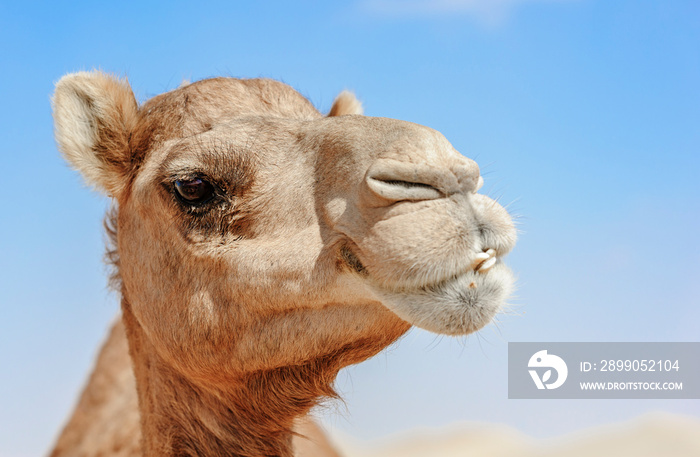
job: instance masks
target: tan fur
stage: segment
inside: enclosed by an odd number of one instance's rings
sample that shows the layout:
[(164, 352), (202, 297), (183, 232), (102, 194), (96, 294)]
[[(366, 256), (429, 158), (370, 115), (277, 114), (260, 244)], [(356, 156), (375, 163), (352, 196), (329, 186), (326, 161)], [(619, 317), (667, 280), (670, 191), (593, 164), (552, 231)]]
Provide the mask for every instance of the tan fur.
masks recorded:
[[(65, 426), (54, 447), (50, 457), (70, 456), (75, 457), (136, 457), (142, 455), (140, 420), (135, 382), (123, 323), (120, 317), (114, 324), (100, 352), (93, 371), (69, 421)], [(294, 425), (293, 448), (297, 457), (339, 457), (322, 430), (311, 418), (302, 415)]]
[[(53, 455), (103, 455), (292, 456), (293, 450), (333, 455), (305, 416), (321, 399), (334, 397), (333, 382), (340, 368), (366, 360), (397, 339), (413, 324), (441, 333), (464, 334), (477, 330), (490, 321), (509, 293), (513, 277), (500, 261), (488, 271), (476, 271), (474, 260), (487, 251), (503, 257), (515, 243), (515, 232), (507, 213), (496, 202), (476, 193), (480, 183), (478, 165), (458, 154), (441, 134), (424, 127), (396, 120), (358, 116), (359, 106), (353, 96), (341, 94), (326, 118), (294, 90), (276, 81), (215, 78), (186, 85), (136, 106), (128, 84), (98, 72), (66, 75), (57, 85), (54, 106), (57, 140), (66, 159), (96, 186), (116, 198), (108, 229), (114, 245), (108, 256), (115, 266), (115, 279), (122, 295), (122, 318), (135, 378), (128, 372), (120, 323), (114, 328), (76, 412), (59, 439)], [(211, 183), (212, 197), (202, 203), (189, 203), (178, 194), (179, 185), (199, 179)], [(134, 423), (133, 378), (137, 391), (141, 441)], [(317, 437), (300, 441), (294, 430)]]

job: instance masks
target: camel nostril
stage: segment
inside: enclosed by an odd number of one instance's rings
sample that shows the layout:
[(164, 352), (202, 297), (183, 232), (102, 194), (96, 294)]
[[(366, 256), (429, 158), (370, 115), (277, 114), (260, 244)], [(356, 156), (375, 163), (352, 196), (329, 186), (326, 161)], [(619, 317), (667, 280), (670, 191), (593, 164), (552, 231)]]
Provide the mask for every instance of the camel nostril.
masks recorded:
[(439, 199), (451, 194), (450, 189), (456, 186), (449, 180), (456, 181), (456, 177), (442, 167), (435, 167), (428, 164), (413, 163), (388, 159), (383, 159), (374, 163), (368, 171), (365, 180), (367, 187), (376, 195), (382, 198), (393, 202), (404, 201), (415, 201)]
[(378, 177), (368, 177), (367, 182), (368, 186), (373, 192), (381, 197), (394, 201), (410, 200), (413, 201), (438, 199), (445, 195), (434, 187), (426, 183), (406, 181), (395, 179), (385, 179)]

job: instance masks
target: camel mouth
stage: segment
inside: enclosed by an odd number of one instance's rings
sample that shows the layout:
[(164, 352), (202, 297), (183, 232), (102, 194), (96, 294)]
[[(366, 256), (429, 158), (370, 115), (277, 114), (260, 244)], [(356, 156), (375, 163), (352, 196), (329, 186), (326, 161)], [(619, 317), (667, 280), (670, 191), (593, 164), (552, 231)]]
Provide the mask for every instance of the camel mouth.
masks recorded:
[(449, 335), (464, 335), (472, 333), (486, 326), (504, 306), (513, 289), (514, 279), (512, 272), (492, 250), (488, 250), (482, 255), (477, 255), (468, 267), (443, 280), (411, 289), (402, 288), (393, 290), (373, 283), (372, 288), (386, 307), (403, 319), (413, 325), (435, 333)]
[(404, 284), (395, 286), (377, 281), (365, 267), (349, 246), (345, 245), (340, 251), (340, 255), (347, 267), (360, 276), (383, 305), (406, 322), (434, 333), (457, 336), (469, 334), (479, 330), (488, 324), (505, 305), (512, 292), (515, 280), (511, 270), (507, 267), (496, 249), (489, 248), (475, 254), (459, 268), (437, 280), (427, 283), (408, 286)]

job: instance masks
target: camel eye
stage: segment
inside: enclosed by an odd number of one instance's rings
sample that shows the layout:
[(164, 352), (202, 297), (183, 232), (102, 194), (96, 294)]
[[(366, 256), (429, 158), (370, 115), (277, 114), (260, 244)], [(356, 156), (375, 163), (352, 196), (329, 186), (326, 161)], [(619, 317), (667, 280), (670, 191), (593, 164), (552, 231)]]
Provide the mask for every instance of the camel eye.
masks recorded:
[(212, 184), (200, 178), (196, 178), (192, 179), (175, 181), (175, 189), (179, 198), (185, 203), (196, 204), (204, 203), (210, 200), (214, 194), (214, 188)]

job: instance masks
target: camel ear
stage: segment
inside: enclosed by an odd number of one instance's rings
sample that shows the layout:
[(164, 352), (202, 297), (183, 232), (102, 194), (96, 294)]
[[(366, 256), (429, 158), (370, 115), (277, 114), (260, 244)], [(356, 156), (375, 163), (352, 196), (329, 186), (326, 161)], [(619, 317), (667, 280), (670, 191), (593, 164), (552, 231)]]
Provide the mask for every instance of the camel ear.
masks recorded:
[(344, 89), (336, 98), (328, 115), (329, 117), (334, 116), (339, 116), (351, 114), (359, 115), (363, 114), (363, 110), (361, 102), (356, 98), (354, 94)]
[(136, 123), (138, 106), (128, 82), (97, 71), (68, 74), (59, 80), (52, 100), (55, 134), (59, 149), (70, 165), (81, 173), (88, 184), (109, 195), (114, 196), (120, 195), (128, 182), (133, 169), (129, 145), (129, 137)]

